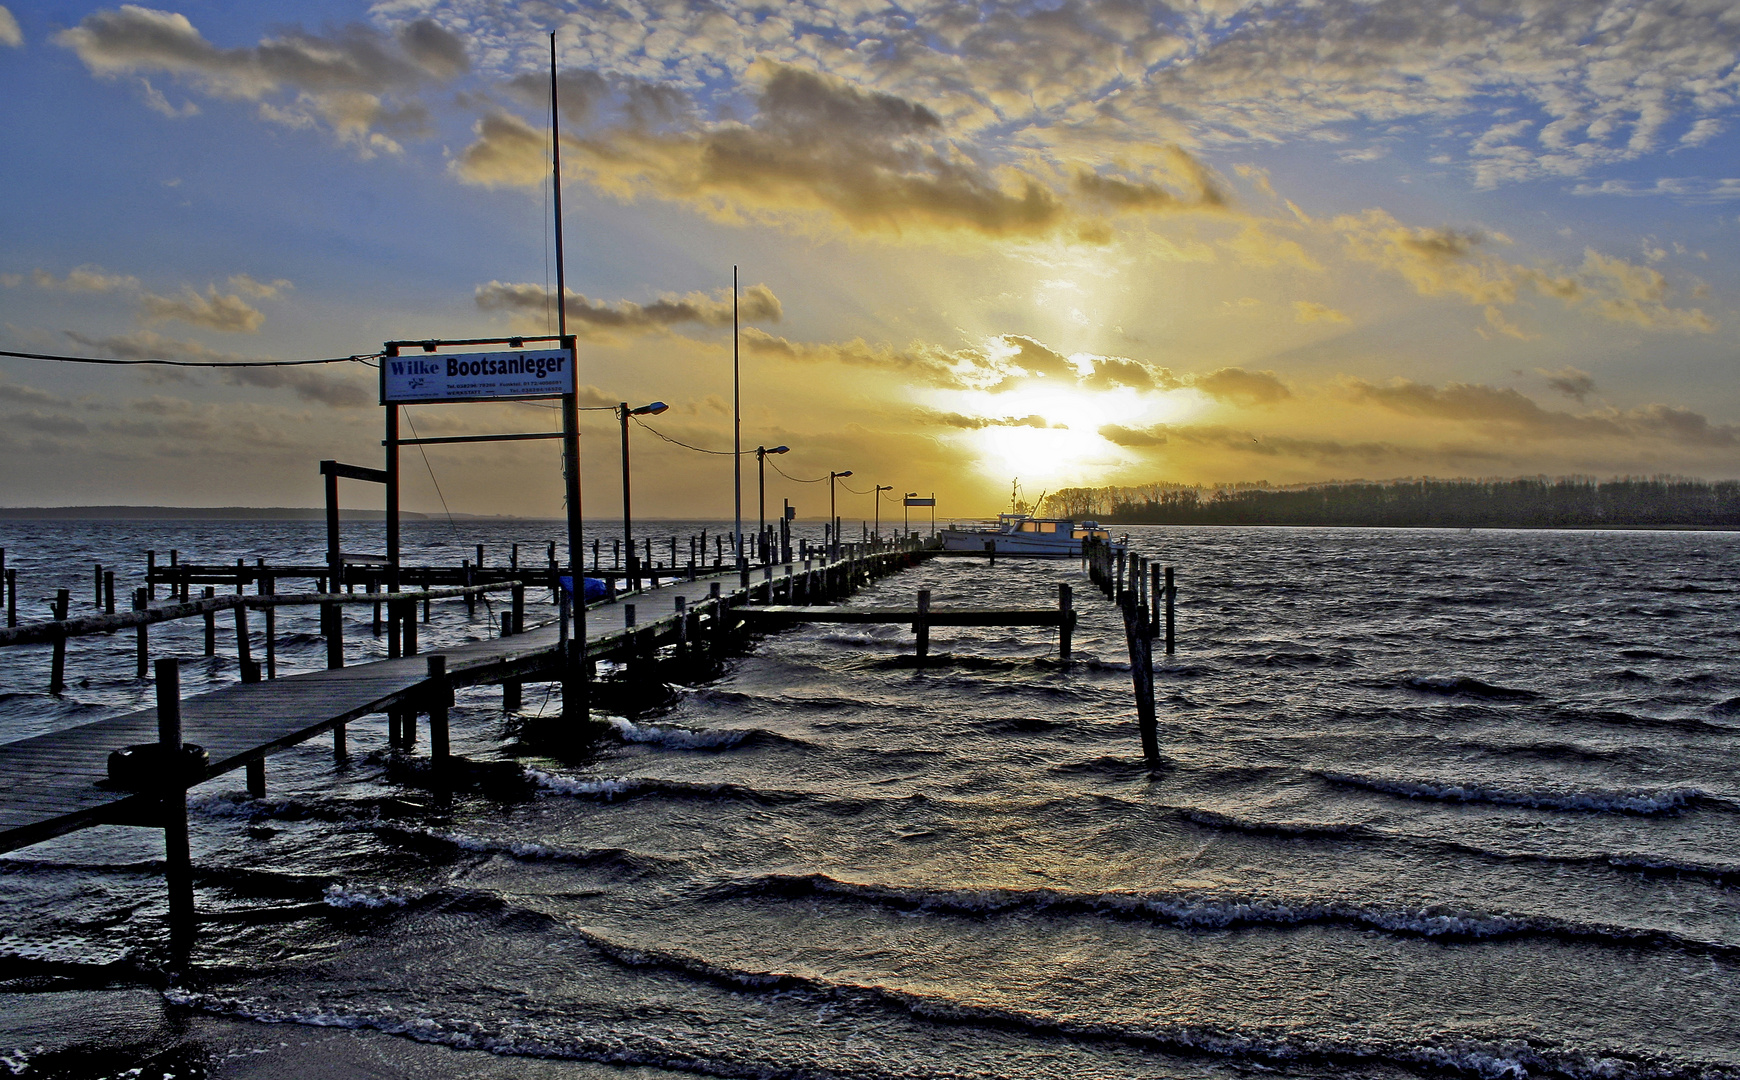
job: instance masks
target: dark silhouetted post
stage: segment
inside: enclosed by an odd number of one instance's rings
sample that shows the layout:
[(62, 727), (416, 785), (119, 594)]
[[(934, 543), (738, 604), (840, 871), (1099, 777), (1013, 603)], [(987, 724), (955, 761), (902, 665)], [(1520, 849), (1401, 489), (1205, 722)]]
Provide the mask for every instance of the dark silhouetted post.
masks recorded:
[(160, 816), (165, 836), (166, 882), (169, 899), (171, 950), (178, 962), (185, 962), (191, 951), (195, 930), (195, 911), (186, 807), (187, 776), (181, 731), (179, 665), (173, 657), (156, 661), (156, 697), (160, 753), (164, 762), (161, 775)]
[(929, 649), (929, 633), (930, 627), (928, 619), (932, 591), (926, 589), (917, 591), (917, 617), (914, 624), (916, 639), (916, 657), (920, 664), (927, 658)]
[(1164, 648), (1167, 655), (1173, 654), (1175, 650), (1175, 632), (1174, 605), (1176, 590), (1174, 582), (1174, 568), (1168, 565), (1164, 570)]
[(1067, 662), (1071, 659), (1073, 624), (1074, 616), (1072, 604), (1072, 587), (1067, 583), (1058, 583), (1058, 604), (1061, 618), (1059, 626), (1059, 637), (1060, 659)]
[[(65, 687), (66, 634), (63, 627), (57, 627), (53, 638), (49, 694), (58, 696)], [(70, 603), (69, 589), (58, 589), (53, 610), (53, 618), (58, 623), (63, 623), (68, 616)]]
[[(429, 688), (427, 707), (429, 715), (431, 762), (438, 767), (444, 765), (449, 755), (449, 729), (448, 714), (452, 699), (452, 689), (447, 679), (446, 658), (443, 654), (434, 654), (427, 657)], [(415, 721), (413, 713), (409, 723), (410, 736), (407, 741), (414, 742)]]
[[(147, 624), (141, 622), (136, 629), (136, 678), (142, 680), (148, 677), (149, 672), (148, 629)], [(149, 602), (147, 589), (139, 588), (134, 591), (133, 606), (134, 611), (146, 611)]]

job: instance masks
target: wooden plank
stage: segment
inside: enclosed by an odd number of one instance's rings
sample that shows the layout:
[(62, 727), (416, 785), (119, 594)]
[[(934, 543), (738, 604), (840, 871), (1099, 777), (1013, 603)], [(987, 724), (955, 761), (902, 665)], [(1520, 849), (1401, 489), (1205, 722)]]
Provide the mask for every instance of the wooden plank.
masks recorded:
[[(918, 609), (774, 606), (747, 606), (736, 612), (747, 622), (822, 622), (856, 624), (913, 624), (921, 617)], [(930, 608), (922, 617), (931, 626), (1056, 626), (1066, 621), (1073, 622), (1074, 613), (1054, 609)]]

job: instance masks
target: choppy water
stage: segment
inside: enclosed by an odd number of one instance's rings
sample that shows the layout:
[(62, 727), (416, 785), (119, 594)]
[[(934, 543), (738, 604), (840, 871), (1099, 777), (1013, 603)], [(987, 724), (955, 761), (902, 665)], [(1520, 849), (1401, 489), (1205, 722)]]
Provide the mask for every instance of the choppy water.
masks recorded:
[[(1106, 1077), (1222, 1075), (1740, 1077), (1740, 672), (1735, 657), (1740, 536), (1715, 534), (1132, 528), (1141, 549), (1180, 568), (1179, 653), (1157, 660), (1164, 767), (1151, 771), (1139, 759), (1121, 625), (1071, 564), (941, 560), (879, 582), (854, 602), (894, 604), (929, 586), (936, 604), (1052, 603), (1058, 580), (1074, 581), (1083, 618), (1069, 668), (1041, 631), (933, 631), (934, 667), (914, 670), (908, 630), (810, 627), (767, 639), (655, 715), (608, 718), (612, 731), (584, 761), (517, 758), (521, 782), (437, 799), (416, 767), (385, 753), (381, 724), (353, 725), (350, 762), (335, 769), (329, 744), (311, 744), (270, 759), (268, 798), (248, 800), (238, 773), (191, 793), (200, 909), (227, 917), (202, 929), (199, 978), (146, 992), (165, 937), (158, 841), (146, 831), (98, 829), (0, 859), (0, 972), (17, 1016), (63, 991), (145, 994), (167, 1018), (136, 1054), (172, 1048), (178, 1069), (235, 1076), (310, 1032), (379, 1032), (369, 1044), (462, 1050), (393, 1059), (404, 1074), (459, 1075), (598, 1075), (591, 1062), (732, 1077)], [(130, 548), (174, 546), (212, 562), (320, 546), (260, 525), (7, 525), (9, 565), (64, 566), (76, 599), (92, 562)], [(127, 680), (130, 641), (114, 641), (109, 673), (48, 704), (39, 660), (0, 654), (0, 728), (8, 739), (131, 705), (147, 693)], [(509, 739), (495, 690), (464, 691), (454, 715), (455, 751), (499, 760)], [(539, 526), (423, 527), (412, 557), (459, 558), (474, 540), (543, 542)], [(437, 616), (438, 641), (484, 632), (453, 603)], [(319, 640), (291, 631), (290, 656), (317, 667)], [(223, 659), (198, 661), (201, 680), (235, 677)], [(541, 688), (527, 688), (527, 711), (555, 708)], [(6, 1061), (32, 1065), (25, 1032)]]

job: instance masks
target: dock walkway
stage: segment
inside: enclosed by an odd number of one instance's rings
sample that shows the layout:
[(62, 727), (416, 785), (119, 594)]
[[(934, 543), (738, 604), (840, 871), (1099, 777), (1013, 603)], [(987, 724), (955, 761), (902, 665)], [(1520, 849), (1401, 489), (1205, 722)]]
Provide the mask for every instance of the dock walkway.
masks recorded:
[[(261, 769), (265, 756), (372, 714), (416, 709), (429, 679), (429, 655), (412, 655), (293, 675), (256, 683), (236, 683), (181, 700), (183, 740), (204, 747), (211, 758), (205, 780), (242, 768)], [(0, 745), (0, 853), (100, 824), (151, 824), (158, 794), (129, 792), (108, 786), (107, 758), (110, 750), (158, 741), (158, 710), (150, 708)], [(643, 644), (674, 636), (677, 597), (697, 606), (707, 600), (715, 583), (722, 584), (726, 611), (748, 603), (734, 573), (674, 581), (586, 609), (587, 657), (600, 660), (621, 653), (630, 636), (626, 615), (634, 608), (636, 622), (633, 633)], [(521, 633), (432, 651), (446, 658), (447, 681), (454, 686), (489, 684), (517, 678), (547, 678), (559, 659), (560, 626), (553, 621)], [(835, 572), (840, 564), (829, 564), (809, 571), (816, 575)], [(750, 593), (767, 593), (767, 581), (754, 580)], [(792, 581), (782, 573), (773, 579), (775, 586)]]

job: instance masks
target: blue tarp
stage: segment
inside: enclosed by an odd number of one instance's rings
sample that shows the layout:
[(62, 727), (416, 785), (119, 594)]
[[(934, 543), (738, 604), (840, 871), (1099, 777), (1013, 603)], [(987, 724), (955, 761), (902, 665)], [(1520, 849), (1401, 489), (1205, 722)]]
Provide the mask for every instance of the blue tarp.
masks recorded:
[[(584, 577), (584, 600), (587, 604), (606, 599), (609, 593), (608, 584), (604, 580), (588, 577)], [(573, 584), (571, 575), (561, 575), (560, 580), (563, 588), (571, 597), (573, 594)]]

